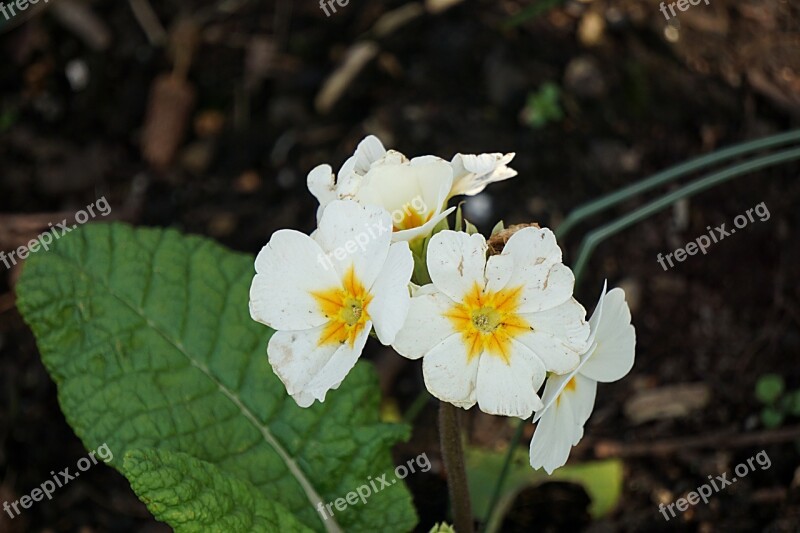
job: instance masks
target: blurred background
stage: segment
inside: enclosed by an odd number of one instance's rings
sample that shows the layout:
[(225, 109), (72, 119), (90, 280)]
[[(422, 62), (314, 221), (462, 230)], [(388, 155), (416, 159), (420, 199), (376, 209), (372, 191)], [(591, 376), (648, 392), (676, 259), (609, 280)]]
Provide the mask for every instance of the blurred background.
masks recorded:
[[(498, 220), (556, 227), (574, 207), (672, 165), (734, 143), (785, 131), (800, 125), (800, 0), (709, 0), (667, 19), (653, 0), (502, 0), (350, 1), (347, 5), (281, 0), (51, 0), (0, 22), (0, 250), (9, 252), (104, 195), (112, 207), (109, 219), (206, 235), (240, 251), (255, 254), (277, 228), (314, 229), (316, 202), (304, 185), (307, 173), (320, 162), (338, 168), (367, 133), (409, 156), (514, 151), (518, 177), (492, 186), (466, 203), (466, 216), (486, 235)], [(517, 494), (503, 522), (502, 531), (799, 531), (800, 517), (800, 245), (800, 164), (792, 163), (744, 176), (686, 200), (599, 245), (575, 294), (590, 312), (604, 281), (626, 288), (637, 333), (637, 363), (627, 380), (599, 387), (596, 409), (570, 463), (617, 458), (623, 467), (622, 489), (612, 513), (592, 517), (584, 487), (564, 482), (538, 483)], [(86, 453), (58, 408), (55, 386), (41, 364), (33, 337), (15, 310), (14, 284), (20, 269), (0, 267), (0, 501), (14, 501)], [(0, 532), (169, 531), (153, 520), (119, 473), (100, 465), (14, 520), (0, 513)], [(422, 369), (374, 343), (366, 351), (380, 371), (386, 419), (413, 418), (413, 438), (395, 451), (398, 460), (426, 453), (434, 465), (430, 472), (407, 478), (420, 514), (420, 532), (447, 518), (446, 484), (438, 454), (435, 403), (419, 399)], [(657, 510), (764, 449), (773, 463), (667, 522)], [(763, 202), (771, 215), (665, 272), (656, 259)], [(514, 422), (472, 410), (463, 416), (470, 446), (501, 454), (514, 435)], [(655, 197), (650, 193), (579, 225), (561, 243), (569, 265), (585, 232)], [(528, 425), (519, 444), (525, 453), (534, 426)]]

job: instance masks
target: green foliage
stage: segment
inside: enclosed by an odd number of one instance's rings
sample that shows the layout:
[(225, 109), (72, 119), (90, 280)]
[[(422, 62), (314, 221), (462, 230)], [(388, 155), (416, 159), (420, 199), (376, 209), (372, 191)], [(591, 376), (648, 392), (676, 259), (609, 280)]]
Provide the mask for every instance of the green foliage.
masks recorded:
[(505, 229), (504, 222), (501, 220), (495, 225), (490, 234), (490, 237), (495, 235)]
[(770, 405), (776, 402), (779, 397), (784, 393), (785, 385), (782, 376), (775, 374), (765, 374), (760, 377), (756, 383), (755, 394), (757, 399), (762, 403)]
[(125, 455), (122, 471), (131, 482), (132, 488), (158, 519), (171, 525), (177, 533), (201, 533), (213, 530), (222, 533), (233, 531), (277, 531), (289, 533), (304, 533), (313, 531), (299, 522), (282, 505), (265, 500), (262, 495), (252, 484), (225, 474), (217, 467), (184, 454), (163, 450), (132, 450)]
[(800, 417), (800, 389), (787, 391), (783, 377), (777, 374), (765, 374), (759, 377), (755, 387), (755, 395), (757, 400), (764, 405), (761, 412), (761, 419), (764, 426), (768, 428), (775, 428), (781, 426), (787, 416)]
[(450, 525), (446, 523), (440, 523), (442, 524), (436, 523), (429, 533), (456, 533), (455, 529)]
[(547, 82), (542, 85), (537, 92), (531, 92), (528, 96), (526, 105), (522, 112), (522, 118), (524, 123), (533, 128), (541, 128), (551, 122), (556, 122), (561, 120), (564, 115), (559, 103), (560, 95), (560, 88), (555, 83)]
[(419, 238), (409, 243), (414, 261), (414, 268), (412, 276), (412, 281), (419, 286), (431, 283), (426, 261), (428, 245), (432, 237), (439, 232), (445, 230), (449, 230), (449, 223), (446, 217), (434, 226), (430, 235)]
[[(173, 230), (135, 229), (123, 224), (96, 224), (83, 227), (55, 242), (50, 252), (38, 252), (29, 259), (17, 288), (19, 310), (34, 332), (45, 366), (58, 385), (59, 402), (68, 421), (89, 450), (105, 442), (114, 453), (127, 459), (119, 467), (155, 515), (181, 531), (205, 530), (254, 531), (243, 524), (272, 521), (294, 527), (285, 514), (291, 513), (299, 524), (317, 531), (409, 531), (417, 520), (405, 485), (400, 482), (373, 495), (367, 506), (355, 505), (323, 522), (315, 508), (318, 502), (329, 503), (393, 467), (389, 450), (395, 442), (408, 437), (409, 427), (379, 422), (379, 387), (371, 365), (359, 362), (339, 388), (329, 394), (326, 402), (304, 410), (295, 404), (269, 366), (265, 352), (270, 332), (248, 316), (248, 292), (253, 273), (253, 257), (234, 253), (206, 239), (184, 236)], [(242, 498), (242, 508), (208, 501), (210, 490), (232, 500)], [(181, 476), (189, 479), (178, 494), (171, 498), (158, 483), (182, 483)], [(229, 513), (202, 521), (199, 514)]]
[[(527, 450), (517, 449), (513, 453), (511, 467), (502, 487), (502, 494), (485, 529), (487, 533), (498, 531), (504, 514), (508, 510), (514, 499), (521, 490), (549, 481), (567, 481), (581, 485), (586, 491), (591, 499), (589, 510), (593, 517), (598, 518), (608, 514), (615, 508), (621, 496), (623, 476), (623, 466), (620, 460), (607, 460), (567, 466), (558, 469), (550, 476), (543, 470), (531, 470)], [(486, 515), (495, 485), (497, 473), (501, 471), (505, 456), (504, 452), (488, 451), (473, 448), (465, 450), (466, 456), (468, 481), (473, 503), (473, 514), (478, 519), (483, 519)]]
[(471, 235), (478, 233), (478, 229), (471, 223), (463, 217), (462, 210), (462, 206), (465, 202), (460, 202), (456, 210), (454, 229), (454, 231), (462, 231), (467, 233)]
[(761, 419), (763, 424), (766, 428), (773, 429), (779, 427), (783, 423), (784, 417), (784, 413), (776, 408), (770, 407), (764, 407), (761, 413)]

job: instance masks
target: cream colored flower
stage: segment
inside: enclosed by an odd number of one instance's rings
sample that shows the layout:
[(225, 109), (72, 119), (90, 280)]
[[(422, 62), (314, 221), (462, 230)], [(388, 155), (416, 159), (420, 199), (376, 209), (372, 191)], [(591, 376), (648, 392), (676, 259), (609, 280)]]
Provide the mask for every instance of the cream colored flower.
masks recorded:
[(583, 307), (572, 298), (574, 278), (570, 269), (563, 265), (561, 251), (551, 230), (529, 227), (519, 231), (508, 240), (501, 254), (486, 259), (487, 245), (483, 236), (450, 231), (438, 232), (428, 245), (427, 264), (432, 283), (419, 288), (412, 298), (407, 320), (392, 345), (401, 355), (413, 359), (423, 358), (423, 373), (427, 389), (439, 399), (468, 409), (477, 402), (482, 411), (492, 414), (526, 418), (543, 405), (536, 392), (543, 383), (547, 372), (566, 373), (578, 366), (580, 353), (585, 350), (589, 331)]
[(549, 474), (566, 463), (572, 446), (576, 445), (583, 436), (585, 424), (593, 410), (598, 382), (606, 383), (616, 381), (627, 375), (634, 363), (635, 345), (635, 331), (631, 323), (631, 317), (623, 290), (616, 288), (606, 294), (605, 287), (591, 320), (590, 348), (582, 356), (578, 367), (567, 375), (549, 377), (543, 395), (544, 407), (537, 412), (534, 422), (539, 420), (530, 445), (530, 463), (533, 468), (544, 468)]
[(404, 322), (410, 304), (409, 283), (413, 266), (413, 259), (407, 242), (390, 244), (391, 224), (389, 214), (379, 207), (338, 200), (329, 204), (313, 237), (293, 230), (281, 230), (275, 233), (256, 259), (256, 272), (250, 291), (250, 310), (252, 318), (276, 330), (269, 341), (268, 357), (274, 371), (300, 406), (307, 407), (315, 400), (324, 401), (327, 391), (337, 388), (358, 360), (373, 326), (379, 340), (387, 346), (391, 343)]
[(394, 232), (393, 241), (410, 241), (429, 235), (436, 224), (455, 209), (446, 209), (447, 201), (453, 196), (462, 194), (473, 195), (483, 190), (487, 184), (513, 177), (517, 173), (506, 166), (515, 154), (456, 155), (451, 163), (435, 156), (423, 156), (409, 160), (400, 152), (385, 149), (377, 137), (368, 136), (358, 146), (353, 156), (345, 162), (335, 179), (330, 165), (321, 165), (312, 170), (308, 177), (308, 188), (320, 202), (318, 217), (324, 210), (326, 205), (336, 199), (352, 199), (364, 204), (381, 206), (391, 214)]

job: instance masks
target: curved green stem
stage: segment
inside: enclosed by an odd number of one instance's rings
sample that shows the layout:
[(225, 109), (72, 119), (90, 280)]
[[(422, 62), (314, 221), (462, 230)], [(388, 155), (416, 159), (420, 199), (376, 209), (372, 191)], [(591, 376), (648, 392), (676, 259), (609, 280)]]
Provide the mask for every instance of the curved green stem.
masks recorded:
[(527, 420), (518, 420), (515, 432), (509, 445), (509, 449), (505, 456), (503, 465), (493, 492), (482, 526), (485, 528), (491, 523), (492, 515), (500, 499), (502, 492), (503, 484), (508, 474), (512, 460), (514, 450), (518, 444), (523, 432), (525, 424)]
[(609, 237), (657, 212), (661, 211), (679, 200), (696, 194), (728, 180), (763, 168), (790, 161), (800, 159), (800, 147), (753, 159), (727, 169), (707, 175), (681, 188), (663, 196), (652, 202), (589, 233), (582, 242), (573, 270), (576, 280), (580, 278), (587, 263), (597, 245)]
[(655, 174), (648, 178), (635, 183), (574, 209), (560, 225), (555, 232), (558, 239), (562, 239), (577, 224), (587, 218), (634, 196), (647, 191), (693, 172), (723, 161), (758, 150), (774, 147), (794, 141), (800, 140), (800, 129), (756, 140), (738, 144), (688, 161)]

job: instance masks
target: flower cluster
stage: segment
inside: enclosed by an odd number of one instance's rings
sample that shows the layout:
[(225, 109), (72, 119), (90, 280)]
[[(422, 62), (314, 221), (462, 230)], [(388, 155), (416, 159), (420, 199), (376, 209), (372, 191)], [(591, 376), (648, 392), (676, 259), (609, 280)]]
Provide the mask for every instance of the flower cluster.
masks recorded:
[(584, 307), (573, 297), (574, 275), (562, 261), (562, 253), (551, 230), (533, 225), (510, 232), (498, 254), (479, 233), (449, 230), (446, 217), (456, 209), (446, 205), (453, 196), (479, 194), (488, 184), (517, 175), (508, 165), (515, 154), (456, 155), (450, 162), (431, 155), (409, 159), (397, 151), (387, 150), (375, 136), (364, 139), (336, 175), (329, 165), (319, 165), (308, 174), (308, 188), (320, 203), (317, 214), (318, 228), (310, 236), (293, 230), (278, 230), (258, 255), (250, 295), (251, 318), (274, 329), (267, 348), (270, 365), (300, 407), (308, 407), (339, 386), (356, 363), (371, 333), (408, 359), (421, 359), (425, 384), (432, 396), (466, 410), (476, 404), (486, 413), (526, 419), (534, 414), (538, 424), (531, 443), (531, 465), (551, 472), (566, 462), (570, 449), (583, 436), (583, 428), (593, 408), (597, 383), (621, 379), (633, 366), (635, 335), (622, 289), (604, 292), (589, 322)]

